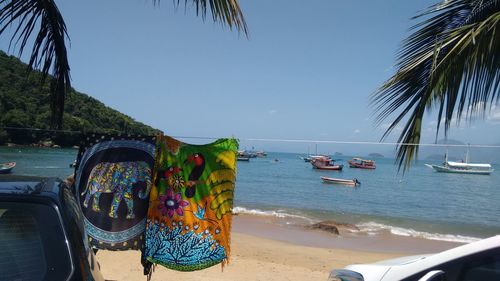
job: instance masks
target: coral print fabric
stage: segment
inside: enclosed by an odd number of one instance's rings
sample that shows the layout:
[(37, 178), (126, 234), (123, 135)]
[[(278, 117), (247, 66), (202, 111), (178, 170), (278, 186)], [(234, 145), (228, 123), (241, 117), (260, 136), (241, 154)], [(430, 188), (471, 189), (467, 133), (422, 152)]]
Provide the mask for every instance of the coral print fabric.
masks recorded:
[(144, 253), (146, 258), (151, 262), (159, 264), (171, 269), (182, 271), (191, 271), (203, 269), (221, 263), (226, 264), (230, 251), (230, 235), (234, 190), (236, 175), (236, 155), (238, 144), (235, 139), (220, 139), (210, 144), (204, 145), (192, 145), (183, 143), (167, 136), (158, 138), (153, 186), (150, 195), (150, 203), (146, 228), (146, 237)]
[(83, 212), (85, 228), (89, 237), (90, 245), (95, 248), (113, 250), (141, 249), (143, 244), (145, 226), (149, 200), (149, 194), (152, 184), (152, 172), (154, 164), (155, 141), (157, 137), (89, 135), (85, 136), (80, 148), (75, 169), (75, 180), (76, 194)]

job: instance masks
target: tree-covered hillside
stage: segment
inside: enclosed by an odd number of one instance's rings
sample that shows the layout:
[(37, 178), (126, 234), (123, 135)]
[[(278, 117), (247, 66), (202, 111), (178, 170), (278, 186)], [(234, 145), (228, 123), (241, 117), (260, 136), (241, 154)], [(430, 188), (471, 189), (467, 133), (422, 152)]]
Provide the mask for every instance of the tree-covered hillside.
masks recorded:
[[(51, 140), (60, 145), (67, 146), (77, 144), (80, 137), (80, 133), (69, 133), (61, 132), (57, 133), (44, 131), (1, 129), (7, 127), (26, 128), (49, 129), (50, 115), (50, 91), (48, 83), (41, 84), (41, 74), (33, 71), (28, 75), (28, 66), (15, 57), (9, 56), (4, 52), (0, 51), (0, 144), (8, 142), (23, 144), (37, 143), (42, 140)], [(154, 134), (158, 131), (106, 106), (96, 99), (72, 89), (69, 93), (66, 102), (64, 117), (63, 129), (68, 131), (123, 134), (132, 134), (149, 135)]]

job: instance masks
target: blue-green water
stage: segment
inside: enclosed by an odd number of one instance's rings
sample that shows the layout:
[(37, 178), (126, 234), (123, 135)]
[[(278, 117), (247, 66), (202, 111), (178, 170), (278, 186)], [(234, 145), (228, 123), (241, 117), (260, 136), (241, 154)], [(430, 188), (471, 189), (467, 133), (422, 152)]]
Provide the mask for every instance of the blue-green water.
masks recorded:
[[(343, 171), (321, 171), (312, 169), (310, 164), (299, 159), (299, 154), (277, 153), (269, 153), (267, 158), (255, 158), (248, 162), (238, 162), (238, 174), (236, 187), (235, 212), (256, 213), (264, 215), (295, 218), (307, 222), (326, 220), (334, 220), (357, 224), (362, 230), (371, 233), (387, 231), (397, 235), (416, 236), (431, 239), (466, 242), (500, 233), (500, 167), (496, 165), (494, 172), (490, 176), (436, 173), (424, 165), (423, 161), (416, 163), (406, 175), (398, 174), (392, 159), (377, 159), (377, 170), (350, 169), (345, 163)], [(66, 177), (74, 172), (68, 165), (75, 160), (77, 149), (47, 149), (20, 147), (0, 147), (0, 162), (17, 161), (14, 174)], [(363, 183), (359, 188), (322, 183), (319, 176), (327, 176), (350, 179), (356, 178)]]

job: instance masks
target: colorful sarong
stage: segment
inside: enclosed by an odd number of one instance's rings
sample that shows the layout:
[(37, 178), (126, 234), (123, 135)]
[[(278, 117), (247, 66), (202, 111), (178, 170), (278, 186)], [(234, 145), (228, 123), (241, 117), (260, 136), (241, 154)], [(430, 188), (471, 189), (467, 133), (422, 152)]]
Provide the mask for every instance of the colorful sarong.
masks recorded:
[(152, 184), (152, 172), (154, 164), (155, 137), (145, 137), (92, 135), (85, 136), (80, 148), (75, 169), (75, 180), (76, 194), (84, 216), (84, 223), (89, 239), (90, 245), (97, 249), (120, 250), (134, 249), (138, 250), (142, 248), (149, 200), (149, 194)]
[(191, 271), (203, 269), (219, 263), (225, 264), (230, 254), (230, 232), (236, 171), (236, 155), (238, 144), (235, 139), (221, 139), (207, 145), (193, 145), (182, 143), (172, 138), (165, 136), (158, 139), (155, 163), (154, 183), (150, 195), (150, 203), (147, 222), (144, 255), (150, 262), (160, 264), (168, 268), (181, 271)]

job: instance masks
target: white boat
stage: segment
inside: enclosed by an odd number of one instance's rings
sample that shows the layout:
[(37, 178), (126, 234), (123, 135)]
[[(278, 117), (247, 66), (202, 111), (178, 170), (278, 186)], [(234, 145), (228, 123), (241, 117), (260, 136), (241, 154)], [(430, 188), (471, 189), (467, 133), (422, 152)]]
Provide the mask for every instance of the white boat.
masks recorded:
[(494, 170), (490, 164), (474, 163), (468, 163), (469, 147), (467, 150), (466, 158), (465, 162), (460, 162), (448, 161), (447, 154), (446, 152), (445, 156), (445, 160), (442, 165), (426, 164), (426, 166), (433, 169), (437, 172), (450, 173), (473, 174), (487, 175), (491, 174)]
[(6, 174), (10, 173), (12, 169), (16, 166), (16, 162), (12, 162), (8, 163), (0, 163), (0, 174)]
[(310, 155), (306, 156), (300, 156), (298, 157), (306, 162), (311, 162), (313, 160), (330, 161), (332, 160), (329, 156), (325, 155)]
[(474, 174), (478, 174), (487, 175), (491, 174), (494, 170), (490, 164), (467, 163), (447, 161), (443, 165), (425, 164), (425, 165), (433, 169), (437, 172), (451, 173)]
[(351, 180), (352, 179), (345, 179), (326, 177), (322, 176), (321, 179), (324, 181), (322, 182), (329, 183), (340, 184), (354, 186), (360, 185), (361, 183), (356, 179), (355, 178)]

